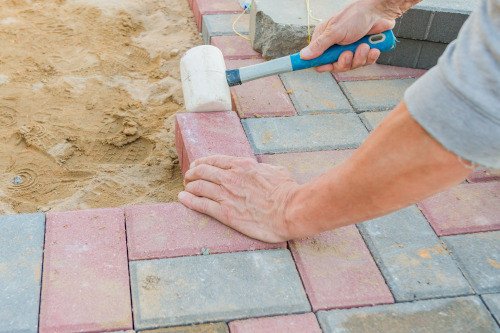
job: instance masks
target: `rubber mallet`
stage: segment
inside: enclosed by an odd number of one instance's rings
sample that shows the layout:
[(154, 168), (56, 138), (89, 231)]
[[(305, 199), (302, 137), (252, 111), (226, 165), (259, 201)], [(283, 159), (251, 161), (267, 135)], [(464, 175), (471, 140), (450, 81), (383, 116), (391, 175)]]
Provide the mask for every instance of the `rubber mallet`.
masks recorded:
[(302, 60), (298, 53), (257, 64), (236, 69), (226, 70), (225, 64), (222, 52), (214, 46), (206, 45), (195, 47), (186, 52), (181, 61), (180, 66), (182, 85), (186, 110), (190, 112), (231, 111), (231, 99), (229, 87), (260, 78), (283, 73), (315, 67), (336, 62), (342, 52), (349, 50), (354, 52), (359, 45), (364, 43), (383, 52), (395, 48), (396, 39), (391, 29), (382, 33), (366, 36), (354, 43), (347, 45), (335, 45), (326, 50), (320, 57), (310, 60)]

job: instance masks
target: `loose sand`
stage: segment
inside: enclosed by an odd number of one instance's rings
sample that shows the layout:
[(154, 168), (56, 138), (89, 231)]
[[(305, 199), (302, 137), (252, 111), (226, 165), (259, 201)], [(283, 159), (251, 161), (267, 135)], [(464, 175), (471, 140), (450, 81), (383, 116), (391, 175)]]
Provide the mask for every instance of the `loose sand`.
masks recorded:
[(183, 52), (201, 42), (186, 0), (2, 0), (0, 7), (0, 141), (0, 213), (82, 209), (94, 207), (108, 207), (145, 202), (162, 202), (174, 200), (183, 186), (174, 145), (173, 114), (182, 109), (182, 94), (180, 86), (178, 63)]

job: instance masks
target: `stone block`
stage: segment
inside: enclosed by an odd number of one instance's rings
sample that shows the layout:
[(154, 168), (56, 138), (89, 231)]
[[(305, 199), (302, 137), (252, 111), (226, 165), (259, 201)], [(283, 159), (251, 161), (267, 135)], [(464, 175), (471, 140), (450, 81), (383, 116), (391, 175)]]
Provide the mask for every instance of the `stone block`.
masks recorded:
[(500, 196), (500, 182), (484, 182), (486, 183), (463, 184), (457, 185), (446, 191), (437, 194), (419, 203), (420, 208), (436, 232), (440, 236), (485, 231), (500, 230), (500, 223), (498, 203), (498, 199)]
[(0, 295), (0, 332), (10, 333), (23, 332), (38, 332), (38, 317), (41, 281), (44, 240), (44, 226), (45, 216), (41, 214), (21, 214), (21, 215), (0, 216)]
[(223, 54), (225, 59), (229, 60), (248, 59), (260, 59), (261, 55), (252, 48), (250, 43), (246, 40), (240, 36), (215, 36), (211, 38), (211, 44), (219, 48)]
[(203, 16), (202, 25), (202, 38), (205, 44), (211, 44), (211, 37), (218, 36), (237, 35), (233, 29), (233, 23), (236, 22), (234, 27), (237, 32), (243, 35), (248, 35), (249, 31), (249, 14), (245, 14), (240, 16), (240, 14), (221, 14), (217, 15), (207, 15)]
[(393, 297), (363, 240), (355, 226), (351, 225), (321, 234), (307, 239), (290, 242), (290, 247), (311, 304), (314, 311), (336, 308), (347, 308), (378, 304), (393, 303)]
[(372, 220), (359, 224), (359, 228), (385, 279), (397, 301), (412, 301), (418, 299), (448, 297), (469, 294), (473, 292), (471, 288), (452, 258), (443, 246), (421, 213), (416, 207), (412, 206), (383, 217)]
[(367, 131), (357, 115), (350, 113), (345, 114), (331, 114), (296, 116), (297, 117), (263, 118), (254, 118), (242, 120), (243, 126), (255, 153), (260, 154), (326, 150), (355, 148), (359, 146), (367, 136)]
[(374, 111), (389, 110), (396, 106), (402, 99), (405, 91), (416, 79), (396, 79), (394, 80), (376, 80), (364, 81), (340, 82), (340, 85), (350, 102), (357, 112)]
[(205, 15), (224, 14), (239, 13), (243, 11), (243, 9), (240, 5), (237, 0), (193, 0), (192, 8), (195, 20), (199, 31), (202, 32), (202, 19)]
[(371, 65), (365, 66), (349, 71), (337, 73), (333, 73), (333, 75), (337, 81), (354, 81), (377, 80), (398, 79), (417, 78), (426, 73), (426, 70), (386, 65), (378, 64), (376, 63)]
[[(241, 85), (231, 87), (231, 95), (234, 106), (241, 118), (264, 117), (293, 116), (297, 113), (287, 93), (283, 84), (278, 76), (271, 76), (244, 83)], [(229, 69), (239, 68), (264, 62), (262, 59), (248, 59), (246, 60), (226, 60), (226, 67)]]
[(311, 310), (290, 253), (286, 250), (268, 250), (262, 251), (244, 252), (130, 262), (130, 269), (135, 328), (139, 330), (162, 326), (173, 326), (204, 322), (228, 321), (242, 318), (306, 312)]
[(252, 239), (226, 226), (214, 219), (191, 210), (178, 203), (155, 204), (131, 206), (125, 208), (129, 260), (164, 258), (212, 253), (219, 253), (261, 249), (286, 248), (286, 243), (269, 244)]
[(319, 73), (312, 69), (280, 74), (281, 78), (299, 114), (312, 114), (328, 112), (336, 112), (341, 113), (352, 112), (352, 108), (338, 85), (335, 81), (330, 73)]
[(442, 239), (451, 253), (458, 263), (460, 268), (475, 290), (479, 294), (500, 292), (500, 231), (481, 233), (442, 237)]
[(249, 144), (236, 112), (228, 111), (229, 112), (181, 113), (176, 114), (176, 147), (181, 163), (181, 169), (183, 174), (189, 169), (189, 165), (195, 160), (201, 157), (220, 154), (241, 157), (254, 157), (252, 150)]
[(498, 293), (496, 294), (486, 294), (481, 296), (484, 302), (488, 308), (490, 312), (498, 323), (500, 323), (500, 294)]
[(347, 332), (352, 333), (377, 332), (424, 332), (428, 333), (449, 332), (497, 332), (498, 330), (494, 321), (483, 304), (477, 296), (418, 301), (409, 303), (400, 303), (371, 307), (343, 310), (322, 311), (318, 312), (318, 319), (322, 328), (325, 333)]
[(165, 328), (150, 330), (141, 331), (141, 333), (229, 333), (229, 330), (227, 324), (222, 322), (223, 323), (214, 323), (195, 325), (181, 326)]
[(389, 113), (389, 111), (381, 111), (379, 112), (365, 112), (360, 115), (360, 118), (365, 125), (366, 127), (369, 131), (373, 131), (382, 121)]
[(448, 44), (428, 42), (423, 42), (419, 57), (418, 59), (416, 68), (428, 69), (436, 65), (439, 59), (444, 52), (448, 45)]
[(126, 242), (124, 214), (123, 209), (98, 209), (84, 211), (53, 213), (48, 213), (46, 219), (45, 253), (43, 271), (40, 317), (40, 332), (58, 332), (99, 331), (104, 327), (108, 330), (123, 330), (132, 329), (132, 316)]
[(288, 332), (293, 332), (322, 333), (315, 315), (312, 313), (307, 313), (303, 314), (258, 318), (234, 321), (228, 324), (231, 332), (232, 333), (265, 333)]
[(433, 15), (432, 11), (427, 10), (423, 9), (419, 9), (414, 7), (415, 8), (410, 8), (407, 12), (403, 14), (400, 18), (396, 19), (396, 24), (393, 30), (395, 35), (399, 38), (406, 38), (416, 40), (426, 40), (427, 33), (428, 27), (431, 20), (431, 16)]
[(285, 167), (291, 173), (293, 177), (298, 183), (303, 184), (321, 175), (350, 157), (355, 150), (338, 150), (336, 151), (319, 151), (313, 152), (291, 153), (284, 154), (262, 155), (258, 156), (259, 162)]
[(399, 38), (395, 49), (391, 51), (382, 53), (376, 63), (395, 66), (408, 67), (420, 69), (429, 69), (437, 64), (439, 58), (445, 50), (448, 44), (417, 40)]

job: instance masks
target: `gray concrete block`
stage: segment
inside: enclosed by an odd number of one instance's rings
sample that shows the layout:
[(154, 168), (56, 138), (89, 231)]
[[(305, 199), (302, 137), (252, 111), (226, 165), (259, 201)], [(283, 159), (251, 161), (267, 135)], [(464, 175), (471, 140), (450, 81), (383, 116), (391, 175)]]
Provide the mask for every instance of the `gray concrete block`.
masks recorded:
[(448, 45), (448, 44), (428, 42), (423, 42), (422, 45), (417, 63), (416, 68), (424, 69), (428, 69), (436, 65), (439, 59), (444, 52)]
[(339, 86), (330, 73), (319, 73), (312, 69), (280, 74), (283, 82), (298, 113), (305, 114), (329, 112), (336, 112), (340, 113), (351, 112), (352, 108)]
[(291, 255), (288, 250), (261, 251), (245, 252), (130, 262), (131, 282), (135, 329), (147, 329), (164, 326), (173, 326), (206, 322), (227, 321), (235, 319), (310, 311), (310, 306)]
[(396, 20), (396, 24), (393, 30), (396, 37), (400, 38), (404, 38), (420, 40), (425, 40), (427, 33), (429, 23), (431, 19), (432, 12), (427, 10), (419, 9), (411, 9)]
[(422, 41), (413, 40), (409, 39), (399, 39), (395, 49), (391, 51), (382, 53), (376, 63), (396, 66), (404, 67), (417, 68), (417, 65), (422, 46)]
[(328, 333), (346, 332), (353, 333), (377, 332), (392, 333), (406, 332), (419, 333), (464, 332), (498, 332), (498, 328), (484, 305), (477, 296), (418, 301), (409, 303), (403, 303), (343, 310), (319, 311), (317, 315), (323, 332)]
[(491, 232), (477, 233), (443, 237), (441, 238), (445, 243), (451, 253), (458, 263), (464, 274), (470, 282), (472, 286), (478, 294), (487, 293), (496, 293), (500, 292), (500, 231), (493, 231)]
[(38, 332), (38, 325), (39, 299), (40, 294), (42, 262), (44, 242), (45, 218), (44, 214), (25, 214), (21, 215), (0, 216), (0, 324), (0, 332)]
[(389, 111), (383, 111), (379, 112), (365, 112), (359, 115), (362, 121), (365, 125), (369, 131), (373, 131), (382, 121), (389, 113)]
[(288, 117), (264, 118), (255, 118), (243, 119), (242, 123), (248, 138), (256, 154), (277, 153), (309, 151), (329, 150), (353, 148), (358, 147), (367, 136), (367, 132), (365, 128), (357, 115), (353, 113), (348, 113), (344, 114), (333, 114), (311, 115)]
[(458, 13), (438, 12), (434, 12), (425, 40), (442, 43), (449, 43), (456, 39), (460, 30), (465, 22), (469, 16), (468, 14)]
[[(202, 19), (202, 38), (205, 44), (210, 44), (211, 41), (211, 37), (215, 36), (236, 35), (233, 29), (233, 22), (238, 18), (240, 14), (218, 14), (214, 15), (204, 15)], [(250, 14), (244, 14), (238, 21), (235, 26), (236, 31), (244, 35), (249, 35), (249, 24)]]
[(485, 294), (481, 296), (481, 297), (488, 308), (490, 312), (498, 323), (500, 324), (500, 293), (496, 293), (498, 294)]
[(387, 110), (391, 109), (397, 105), (402, 99), (405, 91), (416, 79), (396, 79), (394, 80), (380, 80), (358, 81), (348, 81), (339, 83), (342, 89), (356, 112)]
[(408, 301), (419, 299), (455, 296), (474, 293), (452, 258), (443, 246), (422, 214), (414, 205), (386, 216), (359, 224), (359, 229), (385, 278), (388, 285), (397, 301)]

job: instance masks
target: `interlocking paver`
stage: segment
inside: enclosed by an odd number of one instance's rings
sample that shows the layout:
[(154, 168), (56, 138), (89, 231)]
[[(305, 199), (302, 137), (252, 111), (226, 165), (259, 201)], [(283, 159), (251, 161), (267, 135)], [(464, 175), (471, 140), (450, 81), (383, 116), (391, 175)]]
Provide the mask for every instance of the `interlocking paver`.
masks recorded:
[(141, 333), (229, 333), (228, 327), (226, 323), (210, 323), (206, 324), (183, 326), (165, 328), (150, 330), (141, 331)]
[(260, 249), (268, 249), (286, 247), (286, 242), (274, 244), (265, 243), (249, 238), (238, 232), (207, 216), (188, 209), (179, 203), (141, 205), (126, 207), (125, 211), (127, 231), (127, 240), (130, 260), (150, 259), (202, 254), (207, 252), (212, 253), (218, 253)]
[(481, 296), (484, 302), (487, 306), (490, 311), (490, 312), (494, 317), (498, 324), (499, 322), (500, 324), (500, 293), (496, 293), (498, 294), (486, 294)]
[(339, 150), (337, 151), (330, 151), (310, 152), (294, 153), (267, 155), (262, 155), (258, 156), (259, 162), (285, 167), (291, 173), (293, 177), (298, 183), (303, 184), (322, 174), (350, 157), (355, 150)]
[(363, 122), (369, 131), (373, 131), (382, 121), (389, 113), (391, 111), (379, 111), (377, 112), (365, 112), (361, 114), (360, 113), (360, 117)]
[(498, 205), (500, 193), (500, 182), (484, 182), (486, 183), (463, 184), (455, 186), (448, 190), (435, 195), (418, 204), (436, 232), (439, 236), (474, 232), (500, 230), (500, 222)]
[(335, 81), (330, 73), (319, 73), (312, 69), (280, 74), (281, 78), (299, 114), (303, 114), (327, 112), (338, 112), (343, 113), (348, 112), (352, 112), (352, 108), (338, 85)]
[(178, 113), (176, 116), (176, 147), (181, 163), (181, 169), (183, 174), (189, 169), (189, 165), (195, 160), (202, 157), (219, 154), (241, 157), (254, 157), (252, 150), (241, 125), (239, 118), (235, 112), (229, 111), (227, 112), (204, 112)]
[(458, 263), (461, 269), (478, 294), (500, 292), (500, 231), (495, 232), (491, 232), (442, 237), (442, 239), (445, 243)]
[(249, 35), (250, 15), (246, 14), (240, 16), (240, 14), (221, 14), (219, 15), (207, 15), (203, 16), (202, 25), (202, 38), (205, 44), (210, 44), (212, 37), (216, 36), (237, 35), (233, 29), (233, 23), (235, 23), (234, 27), (237, 32), (243, 35)]
[(45, 218), (43, 214), (25, 214), (21, 215), (0, 216), (0, 223), (0, 327), (0, 332), (38, 332), (38, 317), (44, 236), (44, 222)]
[(404, 332), (425, 333), (458, 332), (498, 332), (496, 325), (483, 303), (476, 296), (419, 301), (408, 303), (400, 303), (371, 307), (343, 310), (322, 311), (318, 312), (318, 319), (322, 328), (325, 333), (347, 332), (352, 333), (376, 332), (395, 333)]
[(337, 81), (353, 81), (376, 80), (396, 79), (417, 78), (421, 76), (426, 73), (426, 70), (410, 68), (406, 67), (401, 67), (378, 64), (372, 64), (374, 65), (365, 66), (352, 70), (344, 72), (337, 73), (333, 73), (333, 75)]
[(285, 314), (310, 311), (310, 307), (290, 253), (286, 250), (267, 250), (261, 251), (244, 252), (130, 262), (135, 329), (144, 329), (161, 326), (172, 326), (200, 322), (230, 320), (259, 316)]
[(416, 299), (455, 296), (473, 293), (471, 288), (452, 258), (443, 246), (421, 213), (416, 207), (412, 206), (383, 217), (372, 220), (359, 224), (359, 229), (379, 266), (394, 296), (397, 301), (410, 301)]
[[(258, 80), (247, 82), (237, 86), (231, 87), (231, 95), (234, 106), (241, 118), (282, 116), (291, 116), (296, 114), (295, 109), (281, 81), (278, 76), (270, 76)], [(265, 60), (259, 59), (249, 59), (245, 60), (226, 60), (226, 67), (229, 69), (239, 68), (263, 62)]]
[(475, 183), (476, 182), (496, 181), (500, 181), (500, 170), (494, 170), (488, 169), (481, 167), (479, 167), (473, 171), (467, 178), (467, 181)]
[(245, 39), (240, 36), (215, 36), (211, 38), (211, 44), (219, 48), (223, 54), (225, 59), (231, 60), (244, 59), (261, 59), (261, 55), (256, 51), (252, 48), (250, 41)]
[(272, 333), (287, 332), (291, 333), (295, 332), (320, 333), (322, 332), (319, 326), (318, 322), (314, 313), (307, 313), (305, 314), (301, 314), (284, 316), (268, 317), (234, 321), (229, 323), (229, 326), (231, 333)]
[(354, 148), (358, 147), (367, 136), (367, 131), (357, 115), (350, 113), (345, 114), (334, 114), (308, 115), (292, 117), (268, 118), (252, 118), (242, 120), (243, 126), (255, 153), (260, 154), (326, 150)]
[(311, 304), (314, 311), (335, 308), (346, 308), (377, 304), (392, 303), (393, 297), (363, 240), (355, 226), (351, 225), (321, 234), (307, 239), (290, 242), (290, 247), (295, 260)]
[(379, 80), (357, 81), (352, 81), (340, 82), (340, 85), (350, 102), (357, 112), (372, 111), (387, 110), (395, 107), (403, 97), (404, 92), (416, 79), (395, 79), (393, 80)]
[(237, 0), (219, 0), (215, 1), (211, 0), (193, 0), (192, 8), (195, 20), (196, 23), (200, 32), (202, 31), (202, 18), (206, 15), (218, 14), (229, 13), (238, 13), (244, 11), (240, 5)]
[(40, 320), (40, 332), (64, 332), (132, 329), (132, 319), (124, 215), (123, 209), (97, 209), (84, 211), (53, 213), (48, 213), (46, 219), (46, 235), (42, 285)]

